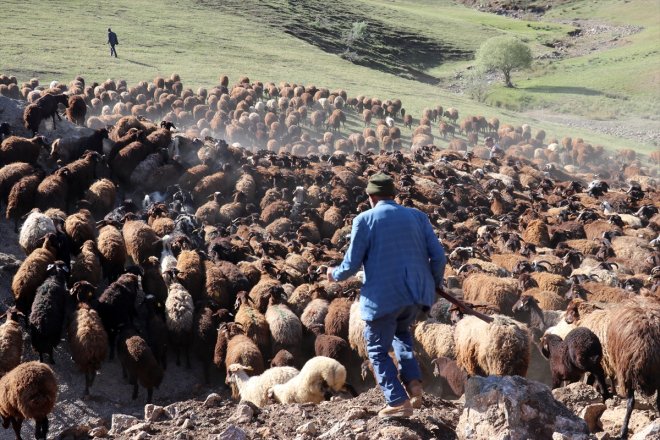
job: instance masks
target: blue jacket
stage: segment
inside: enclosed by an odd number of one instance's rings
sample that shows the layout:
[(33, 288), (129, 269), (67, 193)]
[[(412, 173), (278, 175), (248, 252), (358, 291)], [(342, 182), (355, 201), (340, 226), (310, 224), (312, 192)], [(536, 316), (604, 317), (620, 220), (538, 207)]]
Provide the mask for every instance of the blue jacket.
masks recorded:
[(436, 286), (442, 286), (446, 259), (444, 249), (435, 235), (427, 216), (419, 210), (401, 206), (390, 200), (380, 200), (374, 208), (359, 215), (353, 220), (350, 245), (342, 263), (333, 272), (333, 278), (339, 282), (353, 275), (364, 265), (364, 282), (360, 294), (360, 309), (362, 319), (369, 321), (393, 312), (405, 306), (416, 304), (422, 306), (430, 306), (434, 303)]

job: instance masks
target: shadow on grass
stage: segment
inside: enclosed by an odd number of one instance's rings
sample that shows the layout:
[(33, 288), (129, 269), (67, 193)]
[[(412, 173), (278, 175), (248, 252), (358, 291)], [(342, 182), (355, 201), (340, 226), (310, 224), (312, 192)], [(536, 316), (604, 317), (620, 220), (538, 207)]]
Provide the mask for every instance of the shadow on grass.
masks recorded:
[(599, 91), (583, 87), (576, 87), (554, 86), (539, 86), (535, 87), (520, 88), (528, 92), (539, 93), (545, 93), (568, 94), (575, 94), (579, 95), (592, 96), (603, 95), (603, 93)]
[(145, 67), (156, 68), (155, 66), (137, 61), (125, 58), (124, 60), (130, 63)]

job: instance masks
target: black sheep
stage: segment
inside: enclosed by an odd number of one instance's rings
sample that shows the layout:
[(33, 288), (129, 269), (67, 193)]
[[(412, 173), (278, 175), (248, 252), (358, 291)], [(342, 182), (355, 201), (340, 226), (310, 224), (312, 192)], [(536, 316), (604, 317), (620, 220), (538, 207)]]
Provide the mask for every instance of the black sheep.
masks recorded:
[(583, 374), (589, 372), (593, 376), (588, 383), (592, 384), (595, 378), (597, 390), (602, 394), (604, 399), (610, 398), (610, 394), (606, 385), (604, 371), (601, 365), (603, 354), (602, 346), (598, 338), (592, 331), (585, 327), (577, 327), (569, 332), (564, 341), (558, 335), (547, 334), (542, 337), (540, 343), (541, 353), (549, 360), (552, 374), (553, 389), (560, 387), (563, 381), (574, 382), (579, 380)]
[(37, 290), (29, 319), (29, 327), (33, 349), (39, 353), (40, 362), (43, 362), (43, 354), (48, 353), (51, 363), (54, 364), (53, 349), (59, 344), (66, 313), (66, 298), (67, 294), (66, 281), (68, 270), (63, 261), (58, 261), (48, 266), (48, 277)]
[(131, 273), (125, 273), (114, 282), (107, 287), (101, 296), (98, 301), (98, 311), (109, 337), (110, 349), (110, 359), (114, 359), (115, 343), (117, 334), (122, 326), (132, 322), (135, 312), (134, 306), (138, 290), (138, 276)]
[(193, 324), (193, 350), (198, 359), (202, 362), (205, 382), (208, 384), (210, 380), (210, 373), (209, 369), (213, 360), (219, 325), (224, 322), (230, 322), (234, 316), (226, 309), (219, 309), (217, 305), (211, 301), (197, 303)]

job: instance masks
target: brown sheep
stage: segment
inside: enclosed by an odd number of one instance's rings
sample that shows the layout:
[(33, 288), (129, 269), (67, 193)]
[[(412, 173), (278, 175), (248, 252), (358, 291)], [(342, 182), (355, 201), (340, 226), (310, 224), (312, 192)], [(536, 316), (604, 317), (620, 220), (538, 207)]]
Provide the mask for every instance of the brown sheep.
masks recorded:
[(500, 313), (511, 314), (512, 307), (518, 301), (518, 284), (516, 280), (512, 279), (498, 277), (481, 273), (476, 273), (468, 276), (463, 282), (463, 296), (466, 301), (489, 304), (498, 307)]
[(0, 202), (7, 203), (8, 196), (12, 188), (18, 181), (24, 177), (36, 174), (36, 169), (31, 165), (26, 163), (18, 162), (0, 167)]
[(93, 183), (87, 190), (85, 194), (85, 199), (91, 204), (89, 209), (93, 216), (98, 219), (102, 218), (115, 207), (117, 188), (115, 184), (110, 179), (103, 178)]
[[(264, 363), (262, 355), (256, 344), (242, 332), (240, 326), (232, 323), (226, 324), (221, 324), (215, 348), (213, 361), (218, 369), (225, 370), (228, 365), (237, 364), (243, 365), (251, 367), (250, 375), (258, 375), (264, 372)], [(232, 387), (232, 398), (239, 398), (238, 390)]]
[(68, 98), (68, 106), (66, 110), (66, 117), (69, 121), (78, 125), (84, 125), (87, 108), (84, 98), (80, 95), (73, 95)]
[(330, 302), (324, 321), (325, 334), (340, 337), (345, 340), (348, 340), (348, 331), (350, 312), (350, 308), (353, 302), (353, 300), (349, 298), (337, 298)]
[(43, 178), (43, 173), (37, 173), (37, 174), (24, 177), (15, 184), (11, 189), (8, 199), (6, 211), (6, 218), (14, 220), (14, 231), (18, 233), (18, 222), (27, 214), (28, 214), (35, 205), (35, 200), (38, 186)]
[(179, 255), (177, 259), (177, 268), (178, 272), (177, 277), (179, 281), (191, 295), (194, 301), (202, 300), (205, 292), (205, 267), (198, 252), (191, 250), (183, 250)]
[(86, 240), (82, 246), (79, 254), (72, 260), (69, 284), (72, 285), (78, 281), (86, 281), (97, 287), (102, 279), (103, 274), (100, 260), (95, 242), (92, 240)]
[(24, 138), (16, 136), (10, 136), (4, 140), (0, 146), (0, 165), (18, 162), (28, 163), (33, 165), (36, 164), (42, 149), (48, 149), (50, 145), (44, 136), (35, 136), (32, 138)]
[(61, 168), (41, 181), (37, 188), (35, 199), (36, 207), (43, 211), (53, 208), (68, 212), (68, 203), (69, 185), (68, 180), (69, 174), (69, 170), (65, 168)]
[(52, 410), (56, 402), (58, 390), (56, 377), (53, 371), (48, 365), (35, 361), (31, 361), (19, 365), (0, 379), (0, 416), (3, 421), (3, 427), (8, 428), (10, 422), (18, 439), (22, 438), (20, 433), (23, 421), (27, 419), (35, 419), (35, 438), (46, 440), (48, 432), (48, 415)]
[(24, 313), (29, 313), (38, 287), (46, 280), (48, 266), (55, 262), (57, 252), (56, 245), (56, 235), (49, 232), (44, 239), (42, 247), (35, 250), (27, 256), (12, 279), (12, 291), (17, 306), (20, 311)]
[(151, 256), (155, 256), (159, 257), (162, 251), (162, 240), (158, 236), (154, 230), (142, 221), (133, 219), (133, 217), (129, 217), (122, 228), (122, 233), (127, 253), (132, 259), (135, 264), (142, 264)]
[(82, 209), (74, 214), (69, 215), (64, 224), (65, 232), (71, 243), (74, 253), (77, 254), (84, 243), (89, 240), (94, 241), (96, 234), (96, 229), (94, 221), (88, 209)]
[(98, 238), (98, 250), (100, 257), (104, 276), (108, 281), (113, 282), (123, 271), (127, 256), (127, 252), (126, 247), (122, 233), (118, 227), (110, 222), (101, 222)]
[(18, 320), (23, 314), (14, 307), (12, 307), (0, 316), (0, 319), (6, 317), (5, 322), (0, 327), (0, 377), (3, 376), (21, 363), (23, 344), (23, 330)]

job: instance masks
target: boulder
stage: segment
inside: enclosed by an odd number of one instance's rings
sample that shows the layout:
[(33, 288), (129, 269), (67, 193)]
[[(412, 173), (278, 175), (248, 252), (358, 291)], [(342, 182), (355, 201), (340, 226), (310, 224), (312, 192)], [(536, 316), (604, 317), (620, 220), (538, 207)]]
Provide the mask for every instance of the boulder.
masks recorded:
[(119, 434), (125, 431), (129, 428), (140, 423), (140, 420), (135, 417), (129, 415), (119, 414), (112, 414), (110, 435), (115, 435)]
[(577, 414), (584, 410), (587, 406), (603, 402), (602, 396), (596, 391), (594, 387), (581, 382), (576, 382), (563, 387), (552, 390), (552, 394), (555, 399), (563, 404), (573, 412)]
[(640, 430), (633, 436), (631, 440), (643, 440), (647, 439), (660, 438), (660, 419), (656, 419), (651, 423), (644, 428)]
[(503, 439), (552, 438), (555, 433), (574, 440), (587, 439), (589, 431), (586, 423), (561, 403), (554, 399), (549, 388), (543, 384), (518, 376), (490, 377), (476, 377), (469, 378), (465, 388), (465, 406), (456, 429), (456, 433), (459, 439), (482, 439), (487, 438), (493, 440)]

